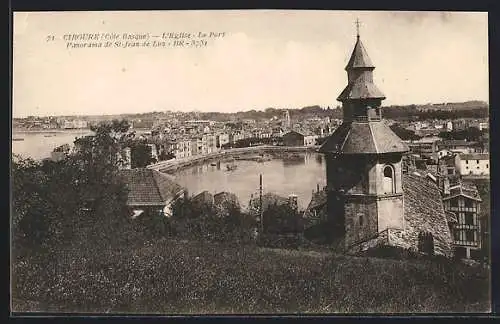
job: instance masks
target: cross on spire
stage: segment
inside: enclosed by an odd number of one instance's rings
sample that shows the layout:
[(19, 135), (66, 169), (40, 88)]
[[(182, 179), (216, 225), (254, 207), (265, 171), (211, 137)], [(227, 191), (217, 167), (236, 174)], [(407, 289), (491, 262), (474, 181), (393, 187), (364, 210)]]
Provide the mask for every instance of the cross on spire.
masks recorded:
[(357, 18), (355, 23), (357, 32), (357, 36), (359, 39), (360, 34), (359, 36), (359, 32), (360, 22), (358, 18)]

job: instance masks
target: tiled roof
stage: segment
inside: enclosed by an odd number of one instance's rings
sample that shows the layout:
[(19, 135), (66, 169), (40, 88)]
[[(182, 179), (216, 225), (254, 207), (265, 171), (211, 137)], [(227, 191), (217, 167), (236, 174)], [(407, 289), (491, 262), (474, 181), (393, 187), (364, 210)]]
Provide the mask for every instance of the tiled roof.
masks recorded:
[(214, 195), (214, 204), (217, 205), (221, 205), (227, 203), (233, 203), (238, 206), (239, 206), (239, 202), (237, 197), (234, 193), (226, 192), (221, 192)]
[(183, 191), (183, 188), (173, 181), (171, 177), (165, 174), (155, 170), (138, 168), (138, 169), (120, 170), (122, 178), (126, 185), (129, 191), (128, 194), (127, 205), (134, 206), (162, 206), (174, 199)]
[(488, 153), (472, 153), (468, 154), (460, 154), (458, 155), (461, 160), (489, 160), (489, 156), (490, 157)]
[(462, 196), (481, 202), (482, 200), (480, 196), (476, 186), (472, 183), (460, 183), (456, 185), (451, 187), (450, 188), (450, 193), (443, 197), (443, 200), (447, 200), (458, 196)]
[[(286, 204), (288, 203), (288, 199), (286, 198), (273, 193), (267, 193), (262, 195), (262, 202), (263, 210), (266, 210), (270, 205), (274, 204), (281, 205)], [(252, 209), (258, 209), (260, 201), (258, 196), (254, 196), (250, 201), (250, 205)]]
[(294, 130), (290, 131), (284, 134), (283, 137), (290, 135), (295, 134), (302, 136), (306, 136), (303, 133), (297, 130)]
[(221, 216), (230, 214), (233, 208), (241, 209), (240, 208), (240, 204), (238, 199), (236, 195), (232, 193), (226, 192), (221, 192), (214, 195), (214, 205), (216, 209), (216, 213), (217, 213), (219, 217)]
[(336, 152), (346, 154), (375, 154), (401, 152), (405, 152), (409, 151), (408, 146), (386, 125), (382, 122), (376, 121), (371, 122), (345, 122), (335, 130), (335, 131), (320, 148), (320, 152), (324, 153), (331, 152)]
[(419, 232), (428, 232), (433, 233), (435, 250), (436, 254), (451, 255), (451, 244), (452, 240), (450, 231), (447, 223), (448, 219), (445, 213), (439, 190), (436, 184), (424, 176), (419, 176), (412, 173), (403, 174), (404, 210), (405, 227), (404, 236), (404, 240), (409, 244), (413, 246), (418, 246), (418, 236)]
[(326, 190), (322, 190), (314, 193), (310, 202), (304, 213), (304, 218), (310, 218), (314, 217), (314, 210), (315, 210), (320, 214), (326, 213), (327, 195), (327, 194)]
[(380, 91), (374, 83), (366, 81), (362, 78), (358, 78), (353, 82), (348, 84), (337, 98), (338, 101), (342, 101), (350, 99), (385, 99), (385, 95)]
[[(350, 58), (345, 68), (348, 71), (359, 69), (361, 69), (361, 75), (359, 75), (353, 80), (350, 79), (348, 84), (338, 97), (337, 100), (342, 101), (353, 99), (385, 99), (385, 95), (381, 92), (373, 82), (371, 75), (374, 68), (375, 68), (368, 55), (359, 37), (358, 37)], [(362, 75), (367, 74), (369, 75)]]
[(203, 191), (192, 198), (192, 201), (196, 203), (213, 203), (214, 201), (214, 196), (208, 191)]
[(359, 37), (358, 37), (352, 53), (350, 58), (345, 68), (347, 70), (357, 68), (374, 68), (374, 66), (369, 57), (366, 50), (363, 45)]

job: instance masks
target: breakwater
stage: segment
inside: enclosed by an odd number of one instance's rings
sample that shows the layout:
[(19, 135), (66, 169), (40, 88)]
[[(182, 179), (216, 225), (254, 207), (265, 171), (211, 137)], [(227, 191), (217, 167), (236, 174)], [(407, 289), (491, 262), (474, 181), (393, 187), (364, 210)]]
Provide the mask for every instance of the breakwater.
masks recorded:
[(294, 147), (286, 146), (252, 146), (254, 147), (237, 148), (222, 150), (204, 155), (197, 155), (186, 158), (169, 160), (150, 165), (147, 168), (167, 173), (173, 173), (179, 170), (190, 167), (197, 164), (214, 161), (231, 159), (240, 160), (255, 160), (258, 156), (267, 155), (278, 158), (283, 158), (297, 153), (312, 152), (317, 152), (319, 146), (313, 146), (309, 147), (301, 146)]

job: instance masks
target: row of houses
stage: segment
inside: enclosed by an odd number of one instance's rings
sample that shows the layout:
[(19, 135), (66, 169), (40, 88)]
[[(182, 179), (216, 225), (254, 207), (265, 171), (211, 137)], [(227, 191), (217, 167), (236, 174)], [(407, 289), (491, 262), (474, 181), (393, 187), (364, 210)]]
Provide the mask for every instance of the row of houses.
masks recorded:
[(316, 141), (320, 136), (310, 133), (304, 133), (293, 131), (285, 133), (281, 130), (275, 134), (269, 133), (265, 133), (251, 132), (253, 133), (238, 132), (211, 134), (211, 133), (187, 137), (187, 136), (174, 139), (168, 139), (162, 135), (148, 137), (143, 135), (142, 139), (148, 142), (152, 148), (152, 152), (157, 152), (157, 154), (151, 153), (156, 160), (162, 152), (167, 153), (171, 153), (178, 159), (188, 158), (192, 156), (205, 155), (216, 152), (229, 146), (233, 146), (240, 141), (251, 138), (257, 139), (272, 138), (281, 138), (285, 146), (307, 146), (309, 147), (317, 145)]
[(461, 153), (465, 154), (478, 153), (487, 153), (489, 150), (488, 146), (481, 142), (462, 140), (443, 140), (438, 137), (429, 137), (414, 141), (405, 141), (412, 153), (421, 155), (421, 156), (432, 159), (437, 161), (441, 157), (449, 154), (450, 153)]
[(409, 130), (415, 131), (417, 135), (425, 136), (429, 134), (439, 133), (441, 131), (457, 131), (464, 130), (470, 127), (475, 127), (481, 130), (489, 129), (489, 124), (487, 119), (456, 119), (454, 120), (446, 120), (448, 121), (436, 120), (421, 121), (411, 122), (400, 122), (401, 126)]

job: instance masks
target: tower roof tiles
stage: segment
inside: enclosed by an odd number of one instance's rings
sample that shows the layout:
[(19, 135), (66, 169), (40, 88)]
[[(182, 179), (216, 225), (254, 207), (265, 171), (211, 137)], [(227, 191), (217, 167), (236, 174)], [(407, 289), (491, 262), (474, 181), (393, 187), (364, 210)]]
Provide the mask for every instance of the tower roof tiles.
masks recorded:
[(340, 126), (334, 132), (318, 150), (322, 153), (362, 154), (377, 154), (403, 152), (409, 151), (408, 146), (400, 140), (384, 122), (374, 121), (376, 122), (345, 122)]
[(344, 70), (348, 70), (358, 68), (368, 68), (373, 69), (375, 68), (364, 47), (359, 37), (358, 35), (356, 43), (350, 58)]

